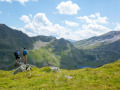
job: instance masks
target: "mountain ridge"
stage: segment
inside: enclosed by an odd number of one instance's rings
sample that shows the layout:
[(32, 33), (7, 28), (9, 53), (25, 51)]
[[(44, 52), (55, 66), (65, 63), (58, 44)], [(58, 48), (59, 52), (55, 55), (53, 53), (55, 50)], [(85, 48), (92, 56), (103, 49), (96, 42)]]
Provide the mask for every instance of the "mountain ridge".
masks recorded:
[[(96, 37), (92, 37), (91, 39), (85, 39), (86, 43), (83, 39), (83, 46), (86, 46), (87, 49), (80, 49), (76, 47), (70, 42), (69, 41), (62, 38), (60, 39), (56, 39), (53, 37), (46, 36), (42, 36), (30, 37), (20, 31), (14, 30), (10, 28), (5, 25), (1, 26), (3, 27), (0, 26), (0, 65), (0, 69), (5, 70), (10, 70), (14, 68), (13, 66), (14, 66), (15, 59), (13, 53), (16, 49), (20, 49), (19, 50), (22, 55), (23, 47), (26, 47), (28, 51), (29, 55), (28, 59), (28, 63), (37, 65), (39, 67), (43, 67), (47, 66), (47, 63), (50, 63), (51, 65), (59, 67), (65, 69), (79, 69), (75, 66), (93, 66), (98, 67), (111, 62), (115, 62), (114, 61), (119, 59), (120, 57), (119, 53), (118, 55), (120, 49), (117, 49), (116, 46), (117, 45), (119, 46), (120, 41), (119, 40), (112, 42), (103, 42), (99, 44), (98, 42), (96, 46), (93, 43), (92, 47), (93, 46), (92, 48), (88, 46), (92, 43), (92, 42), (96, 40)], [(103, 38), (105, 41), (105, 35), (101, 36), (101, 40)], [(117, 34), (112, 34), (114, 35), (112, 37)], [(84, 44), (88, 43), (87, 44), (87, 45)], [(109, 48), (110, 46), (111, 48), (111, 49)], [(110, 35), (109, 33), (108, 36)]]
[[(88, 48), (94, 46), (96, 47), (95, 48), (100, 46), (104, 45), (109, 44), (118, 40), (120, 40), (120, 31), (111, 31), (107, 33), (100, 36), (96, 36), (83, 40), (78, 41), (73, 43), (77, 48), (84, 49), (90, 49)], [(97, 46), (97, 45), (98, 45), (99, 46)], [(95, 46), (95, 45), (96, 45), (96, 46)], [(94, 48), (93, 48), (93, 49), (94, 49)]]
[[(20, 53), (22, 53), (23, 47), (26, 47), (28, 51), (29, 55), (28, 59), (28, 63), (37, 65), (38, 67), (42, 67), (46, 66), (46, 63), (51, 63), (52, 65), (62, 67), (60, 68), (72, 69), (82, 61), (86, 60), (90, 60), (89, 59), (88, 57), (91, 55), (86, 54), (80, 50), (77, 50), (72, 43), (62, 38), (60, 39), (55, 39), (54, 37), (42, 36), (30, 37), (20, 31), (14, 30), (5, 25), (0, 25), (3, 27), (0, 27), (1, 35), (0, 40), (3, 42), (0, 42), (0, 45), (2, 46), (3, 44), (3, 47), (1, 47), (0, 48), (1, 52), (0, 61), (0, 69), (6, 70), (11, 69), (9, 70), (13, 69), (14, 64), (15, 60), (14, 55), (13, 57), (13, 52), (17, 49), (19, 49)], [(6, 41), (6, 42), (3, 41), (7, 40)], [(4, 46), (6, 48), (3, 48)], [(10, 52), (7, 51), (9, 50)]]

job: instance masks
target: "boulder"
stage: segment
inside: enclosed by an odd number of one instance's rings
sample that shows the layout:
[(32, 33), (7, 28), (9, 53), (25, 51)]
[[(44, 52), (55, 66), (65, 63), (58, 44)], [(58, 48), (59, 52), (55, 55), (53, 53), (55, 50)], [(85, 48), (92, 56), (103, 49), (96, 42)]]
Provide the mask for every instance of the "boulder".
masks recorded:
[(57, 67), (51, 67), (51, 72), (55, 71), (60, 72), (61, 72), (59, 68)]
[(12, 74), (17, 74), (19, 72), (29, 71), (30, 70), (34, 67), (36, 66), (33, 65), (20, 63), (19, 65), (20, 65), (16, 70), (15, 68), (15, 72), (14, 70)]

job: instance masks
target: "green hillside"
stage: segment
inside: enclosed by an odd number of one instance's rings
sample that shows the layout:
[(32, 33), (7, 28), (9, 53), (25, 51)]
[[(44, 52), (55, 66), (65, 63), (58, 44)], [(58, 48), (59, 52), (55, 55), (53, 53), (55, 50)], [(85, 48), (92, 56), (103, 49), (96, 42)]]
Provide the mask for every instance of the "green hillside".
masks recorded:
[[(45, 45), (49, 43), (52, 39), (53, 40), (55, 39), (52, 37), (44, 36), (30, 37), (22, 32), (22, 31), (15, 30), (10, 28), (4, 24), (0, 24), (0, 69), (3, 70), (12, 70), (14, 67), (15, 60), (14, 53), (16, 50), (17, 49), (19, 49), (21, 55), (20, 55), (22, 58), (22, 52), (24, 47), (26, 47), (28, 51), (33, 49), (34, 48), (40, 48), (40, 47)], [(33, 64), (33, 62), (29, 60), (31, 64), (32, 62)]]
[[(12, 74), (13, 70), (11, 71), (4, 71), (0, 70), (0, 90), (18, 90), (22, 89), (29, 90), (37, 89), (46, 90), (67, 90), (65, 89), (72, 90), (120, 90), (120, 60), (117, 61), (103, 66), (99, 68), (88, 68), (76, 70), (70, 70), (60, 69), (61, 71), (61, 73), (55, 72), (50, 72), (50, 68), (48, 67), (38, 68), (36, 67), (31, 70), (31, 71), (22, 72), (15, 75)], [(69, 79), (65, 77), (67, 75), (72, 77), (73, 78)]]
[[(32, 62), (33, 63), (39, 67), (47, 66), (47, 63), (49, 63), (53, 66), (57, 66), (61, 68), (68, 69), (77, 69), (77, 67), (75, 66), (79, 65), (83, 65), (83, 62), (86, 62), (95, 60), (95, 57), (92, 55), (84, 53), (82, 50), (77, 49), (68, 41), (62, 38), (62, 39), (57, 40), (57, 39), (52, 42), (49, 44), (36, 50), (36, 49), (29, 51), (29, 60), (34, 62)], [(28, 62), (30, 63), (32, 63), (30, 62)]]
[(15, 30), (14, 30), (10, 28), (4, 24), (0, 24), (0, 69), (5, 70), (9, 70), (13, 69), (13, 67), (15, 60), (13, 53), (14, 53), (16, 49), (19, 49), (21, 53), (23, 49), (23, 47), (32, 48), (33, 46), (33, 40), (30, 38), (25, 34), (21, 31)]
[(120, 44), (120, 31), (111, 31), (107, 33), (100, 36), (97, 36), (93, 37), (83, 40), (78, 41), (73, 43), (76, 48), (81, 49), (87, 54), (89, 54), (93, 56), (95, 56), (96, 59), (91, 62), (92, 61), (87, 62), (83, 62), (87, 64), (85, 65), (92, 65), (99, 66), (109, 63), (113, 62), (119, 59), (120, 57), (120, 46), (119, 48)]
[[(23, 32), (16, 30), (14, 30), (3, 24), (0, 24), (0, 70), (12, 70), (14, 67), (15, 59), (14, 54), (13, 54), (16, 49), (19, 49), (21, 55), (20, 55), (22, 58), (22, 52), (24, 47), (26, 47), (28, 51), (28, 63), (31, 64), (37, 65), (40, 68), (45, 66), (49, 66), (46, 64), (49, 63), (54, 66), (57, 66), (63, 69), (78, 69), (79, 66), (93, 66), (98, 67), (108, 63), (114, 62), (120, 58), (120, 53), (119, 55), (120, 49), (119, 47), (120, 43), (119, 37), (120, 33), (118, 32), (111, 32), (98, 37), (95, 37), (81, 41), (81, 45), (87, 47), (84, 49), (79, 49), (75, 47), (72, 43), (62, 38), (60, 39), (56, 39), (55, 37), (51, 36), (42, 36), (30, 37), (23, 33)], [(109, 43), (108, 44), (109, 40), (114, 41), (114, 42)], [(108, 41), (107, 44), (103, 42), (104, 41)], [(78, 45), (80, 44), (78, 41)], [(95, 48), (97, 49), (92, 49)]]

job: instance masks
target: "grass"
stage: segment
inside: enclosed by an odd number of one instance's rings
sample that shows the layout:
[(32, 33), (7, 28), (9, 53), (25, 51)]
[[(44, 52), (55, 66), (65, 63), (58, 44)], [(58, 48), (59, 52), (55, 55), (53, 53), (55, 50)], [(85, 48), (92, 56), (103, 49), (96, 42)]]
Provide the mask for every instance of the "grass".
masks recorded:
[(29, 59), (35, 60), (33, 61), (36, 63), (38, 63), (37, 66), (40, 67), (46, 66), (46, 62), (48, 62), (54, 66), (58, 66), (59, 68), (60, 62), (60, 58), (59, 60), (60, 57), (55, 55), (55, 54), (49, 51), (50, 50), (42, 49), (42, 48), (38, 50), (31, 50), (29, 53)]
[[(103, 66), (99, 68), (88, 68), (76, 70), (70, 70), (60, 69), (61, 71), (61, 73), (55, 72), (50, 72), (50, 68), (48, 67), (38, 68), (36, 67), (34, 68), (30, 71), (22, 72), (15, 75), (12, 74), (13, 70), (11, 71), (0, 71), (0, 90), (120, 90), (120, 60), (116, 61), (118, 62), (111, 63)], [(72, 79), (69, 79), (65, 77), (65, 75), (72, 76)]]

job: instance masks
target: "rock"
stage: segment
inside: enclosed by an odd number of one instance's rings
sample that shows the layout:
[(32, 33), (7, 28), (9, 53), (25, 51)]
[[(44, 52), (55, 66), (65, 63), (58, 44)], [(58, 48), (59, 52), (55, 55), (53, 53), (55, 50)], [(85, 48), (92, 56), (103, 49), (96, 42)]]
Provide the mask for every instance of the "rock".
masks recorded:
[(67, 75), (65, 75), (66, 78), (71, 79), (72, 79), (72, 77)]
[(59, 68), (57, 67), (52, 67), (51, 70), (52, 73), (54, 71), (61, 72)]
[(48, 62), (46, 62), (46, 63), (48, 67), (53, 66), (53, 65)]
[(18, 63), (17, 61), (14, 65), (15, 68), (18, 67), (24, 63)]
[(11, 74), (17, 74), (19, 72), (29, 71), (30, 70), (34, 67), (36, 66), (33, 65), (20, 63), (20, 66)]

